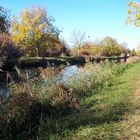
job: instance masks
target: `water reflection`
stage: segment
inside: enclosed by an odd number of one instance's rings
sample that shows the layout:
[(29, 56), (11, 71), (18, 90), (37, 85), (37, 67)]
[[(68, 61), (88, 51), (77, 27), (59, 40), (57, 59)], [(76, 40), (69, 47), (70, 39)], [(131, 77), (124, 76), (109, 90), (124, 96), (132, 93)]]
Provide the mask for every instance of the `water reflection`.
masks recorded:
[(9, 97), (10, 93), (10, 90), (7, 88), (0, 87), (0, 98), (3, 99), (4, 97), (4, 99)]
[[(78, 72), (79, 67), (75, 65), (71, 66), (61, 67), (52, 67), (44, 68), (40, 67), (35, 69), (31, 69), (23, 70), (21, 71), (22, 77), (26, 77), (26, 79), (30, 81), (31, 80), (35, 81), (36, 80), (38, 85), (45, 86), (47, 84), (52, 84), (56, 82), (56, 81), (60, 81), (62, 83), (67, 83), (69, 78), (72, 76), (76, 75)], [(5, 88), (1, 87), (0, 88), (0, 98), (3, 98), (4, 99), (9, 97), (10, 93), (10, 89), (3, 87)], [(18, 79), (17, 82), (19, 82)]]
[(78, 66), (74, 65), (73, 66), (69, 66), (65, 67), (62, 71), (62, 72), (63, 73), (58, 76), (59, 80), (63, 83), (67, 83), (69, 78), (76, 75), (78, 72), (78, 68), (79, 70)]
[(75, 65), (71, 66), (68, 66), (63, 68), (57, 67), (58, 68), (52, 67), (46, 68), (44, 69), (40, 67), (36, 69), (30, 69), (26, 70), (26, 72), (28, 76), (29, 79), (31, 80), (37, 78), (38, 82), (43, 84), (47, 83), (45, 84), (55, 81), (60, 81), (64, 83), (66, 83), (70, 77), (76, 75), (78, 71), (79, 67)]

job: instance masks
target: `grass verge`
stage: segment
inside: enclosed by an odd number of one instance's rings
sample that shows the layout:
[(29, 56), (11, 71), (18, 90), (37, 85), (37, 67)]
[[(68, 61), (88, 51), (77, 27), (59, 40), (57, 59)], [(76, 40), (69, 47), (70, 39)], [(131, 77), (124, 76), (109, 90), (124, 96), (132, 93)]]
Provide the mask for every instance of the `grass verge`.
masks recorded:
[[(53, 83), (47, 83), (47, 85), (40, 85), (40, 79), (32, 79), (28, 81), (24, 81), (17, 85), (13, 83), (13, 93), (10, 97), (7, 102), (4, 102), (3, 107), (4, 111), (3, 116), (1, 120), (3, 119), (0, 131), (2, 131), (2, 135), (1, 139), (7, 140), (12, 139), (16, 140), (21, 139), (45, 140), (48, 139), (52, 140), (71, 139), (75, 140), (86, 139), (103, 139), (107, 140), (112, 139), (125, 139), (130, 133), (128, 125), (124, 120), (125, 120), (127, 113), (133, 110), (131, 99), (133, 92), (135, 88), (135, 84), (139, 73), (140, 63), (130, 64), (126, 65), (121, 64), (119, 65), (112, 63), (108, 63), (104, 64), (99, 64), (95, 65), (91, 64), (87, 64), (83, 67), (80, 67), (79, 72), (68, 80), (68, 84), (64, 85), (56, 81)], [(48, 79), (50, 82), (52, 81)]]
[(63, 112), (63, 114), (56, 115), (55, 117), (50, 118), (46, 118), (46, 120), (42, 120), (42, 122), (39, 128), (38, 136), (38, 140), (43, 140), (47, 139), (54, 140), (68, 139), (73, 140), (85, 140), (83, 139), (90, 140), (92, 139), (97, 140), (106, 140), (125, 139), (129, 133), (129, 129), (128, 124), (124, 122), (127, 113), (132, 111), (133, 108), (131, 100), (133, 91), (134, 92), (135, 88), (135, 84), (138, 80), (138, 76), (140, 73), (139, 68), (140, 70), (140, 63), (136, 63), (138, 64), (133, 64), (133, 66), (128, 68), (125, 72), (126, 73), (121, 74), (118, 76), (114, 77), (114, 78), (108, 86), (106, 86), (100, 90), (95, 94), (90, 94), (90, 96), (87, 96), (83, 98), (80, 111), (72, 111), (72, 112), (68, 114)]

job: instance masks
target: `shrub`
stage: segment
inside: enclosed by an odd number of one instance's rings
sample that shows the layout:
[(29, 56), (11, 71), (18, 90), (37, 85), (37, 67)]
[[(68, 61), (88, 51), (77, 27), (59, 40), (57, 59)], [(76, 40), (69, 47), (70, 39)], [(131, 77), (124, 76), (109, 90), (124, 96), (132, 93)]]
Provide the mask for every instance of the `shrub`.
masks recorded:
[(5, 139), (22, 139), (23, 137), (26, 138), (32, 136), (30, 135), (36, 132), (37, 126), (39, 123), (39, 117), (41, 114), (39, 110), (39, 104), (35, 96), (33, 99), (30, 95), (25, 92), (21, 92), (23, 93), (13, 93), (13, 94), (5, 104), (4, 109), (5, 111), (3, 117), (4, 122), (3, 125), (1, 124), (2, 137)]
[[(0, 35), (0, 57), (1, 61), (3, 64), (3, 69), (13, 69), (14, 65), (16, 64), (19, 57), (22, 56), (22, 52), (17, 48), (13, 42), (12, 43), (11, 36), (9, 34), (5, 33), (1, 34)], [(14, 59), (14, 63), (12, 63), (13, 61)]]
[(114, 75), (122, 73), (125, 70), (126, 66), (127, 65), (119, 65), (112, 63), (108, 63), (106, 64), (97, 64), (95, 65), (91, 64), (87, 64), (83, 67), (85, 68), (80, 68), (80, 69), (77, 75), (75, 76), (70, 77), (69, 82), (68, 81), (67, 86), (73, 88), (77, 93), (81, 93), (79, 94), (81, 97), (81, 94), (87, 95), (92, 92), (94, 92), (94, 93), (101, 89), (104, 86), (108, 86), (110, 83)]
[(14, 43), (13, 43), (9, 34), (4, 33), (0, 35), (0, 54), (1, 56), (6, 58), (7, 60), (12, 59), (19, 58), (22, 54), (20, 50), (17, 49), (19, 48), (16, 48)]
[(45, 79), (43, 82), (43, 79), (39, 79), (38, 76), (28, 81), (24, 76), (23, 74), (22, 77), (22, 81), (24, 81), (17, 84), (12, 84), (11, 87), (11, 94), (9, 98), (3, 105), (5, 111), (1, 120), (3, 120), (1, 124), (0, 132), (1, 132), (0, 138), (7, 140), (12, 139), (24, 139), (33, 138), (33, 137), (38, 129), (38, 125), (40, 124), (40, 120), (41, 116), (45, 116), (50, 117), (54, 115), (58, 112), (64, 112), (70, 109), (79, 109), (80, 105), (80, 103), (78, 97), (74, 91), (70, 89), (65, 88), (62, 83), (56, 82), (56, 81), (55, 75), (53, 78), (52, 73), (49, 68), (49, 70), (47, 74), (47, 79), (45, 84)]

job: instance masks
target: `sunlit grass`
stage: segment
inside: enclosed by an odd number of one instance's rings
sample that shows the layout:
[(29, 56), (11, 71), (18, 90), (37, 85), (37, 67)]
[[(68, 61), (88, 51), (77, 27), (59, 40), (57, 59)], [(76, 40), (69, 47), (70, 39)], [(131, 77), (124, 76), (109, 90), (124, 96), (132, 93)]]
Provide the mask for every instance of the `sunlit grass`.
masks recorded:
[(100, 90), (95, 94), (93, 94), (87, 97), (83, 98), (80, 111), (74, 111), (72, 112), (68, 115), (62, 115), (55, 117), (54, 116), (54, 120), (57, 120), (57, 125), (56, 124), (51, 127), (57, 128), (55, 126), (59, 126), (59, 131), (57, 130), (49, 135), (44, 131), (47, 130), (47, 121), (49, 120), (44, 121), (40, 128), (39, 134), (38, 135), (40, 140), (45, 138), (50, 139), (63, 139), (78, 140), (89, 139), (102, 140), (123, 139), (129, 132), (127, 126), (123, 121), (125, 114), (132, 109), (131, 106), (131, 94), (134, 90), (134, 86), (137, 79), (137, 76), (139, 73), (140, 64), (136, 64), (126, 70), (124, 74), (120, 74), (119, 76), (115, 76), (113, 80), (111, 81), (111, 85), (106, 86)]
[[(21, 138), (25, 139), (29, 138), (41, 140), (49, 139), (51, 140), (68, 139), (77, 140), (84, 139), (108, 139), (115, 139), (122, 138), (124, 133), (127, 134), (127, 126), (122, 122), (126, 113), (131, 110), (130, 96), (134, 89), (134, 85), (138, 74), (139, 74), (140, 63), (134, 64), (113, 64), (115, 63), (98, 64), (94, 65), (89, 63), (79, 69), (78, 73), (66, 81), (68, 82), (63, 85), (65, 89), (61, 89), (57, 84), (57, 78), (52, 76), (51, 67), (47, 73), (48, 82), (46, 83), (38, 82), (41, 80), (38, 76), (34, 79), (29, 79), (23, 84), (22, 82), (18, 83), (19, 84), (14, 83), (12, 89), (13, 93), (10, 98), (7, 105), (6, 104), (8, 117), (7, 118), (10, 123), (8, 123), (8, 129), (3, 128), (5, 131), (10, 130), (6, 138), (10, 138), (18, 132), (17, 138)], [(24, 84), (29, 85), (33, 98), (25, 89)], [(48, 76), (50, 73), (50, 77)], [(3, 132), (5, 135), (7, 134)]]

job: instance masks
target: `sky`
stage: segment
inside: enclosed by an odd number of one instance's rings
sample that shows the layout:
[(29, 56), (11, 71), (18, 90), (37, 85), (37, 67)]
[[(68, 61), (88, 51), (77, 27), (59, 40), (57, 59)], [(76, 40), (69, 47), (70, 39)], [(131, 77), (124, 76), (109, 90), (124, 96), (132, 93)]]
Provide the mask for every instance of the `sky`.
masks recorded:
[[(34, 6), (42, 6), (46, 8), (48, 10), (48, 14), (54, 18), (55, 19), (55, 23), (54, 23), (58, 28), (63, 30), (61, 31), (60, 37), (64, 39), (70, 44), (72, 40), (72, 34), (74, 30), (85, 32), (88, 37), (89, 37), (88, 40), (93, 41), (101, 40), (103, 38), (107, 36), (110, 36), (116, 39), (119, 43), (123, 43), (125, 42), (127, 43), (129, 48), (131, 49), (135, 48), (135, 50), (140, 43), (140, 28), (137, 28), (131, 25), (126, 25), (127, 13), (127, 4), (128, 0), (0, 0), (0, 5), (11, 10), (11, 15), (16, 15), (25, 8), (27, 7), (28, 8)], [(135, 1), (140, 2), (140, 0)]]

